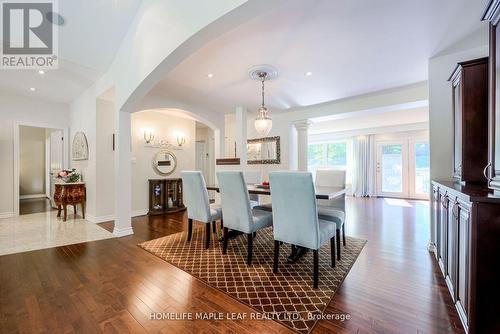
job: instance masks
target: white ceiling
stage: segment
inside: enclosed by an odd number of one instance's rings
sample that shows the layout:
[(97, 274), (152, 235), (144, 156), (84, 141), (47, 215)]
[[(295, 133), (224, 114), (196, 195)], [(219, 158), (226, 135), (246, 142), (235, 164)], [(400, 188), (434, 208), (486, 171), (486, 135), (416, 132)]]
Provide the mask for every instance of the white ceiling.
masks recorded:
[[(154, 89), (153, 93), (225, 113), (233, 111), (235, 106), (243, 106), (255, 111), (258, 106), (260, 95), (260, 83), (249, 80), (247, 70), (256, 64), (270, 64), (279, 68), (279, 78), (266, 84), (267, 105), (274, 111), (324, 102), (427, 80), (428, 62), (429, 58), (485, 25), (479, 20), (486, 1), (480, 0), (320, 0), (312, 1), (290, 0), (282, 7), (274, 9), (224, 34), (193, 54), (177, 67)], [(215, 74), (210, 80), (207, 76), (208, 72)], [(303, 75), (309, 71), (313, 72), (311, 76)]]
[[(59, 27), (59, 69), (48, 71), (43, 75), (39, 75), (37, 71), (25, 70), (0, 70), (0, 89), (14, 93), (33, 95), (47, 100), (66, 103), (70, 102), (80, 94), (101, 76), (111, 64), (130, 24), (134, 17), (141, 2), (140, 0), (60, 0), (58, 13), (65, 19), (65, 24)], [(36, 88), (36, 92), (29, 92), (30, 87)]]

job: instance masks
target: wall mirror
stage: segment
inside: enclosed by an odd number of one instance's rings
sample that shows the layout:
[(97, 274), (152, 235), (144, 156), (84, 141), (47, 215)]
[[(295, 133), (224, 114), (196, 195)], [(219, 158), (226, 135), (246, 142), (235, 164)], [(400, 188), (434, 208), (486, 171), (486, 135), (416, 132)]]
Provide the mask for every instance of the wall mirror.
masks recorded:
[(157, 174), (164, 176), (168, 176), (174, 172), (177, 166), (177, 161), (175, 155), (171, 151), (165, 150), (161, 150), (154, 156), (152, 164), (153, 164), (153, 168)]
[(280, 164), (280, 136), (275, 137), (268, 137), (255, 139), (251, 139), (247, 141), (247, 164)]

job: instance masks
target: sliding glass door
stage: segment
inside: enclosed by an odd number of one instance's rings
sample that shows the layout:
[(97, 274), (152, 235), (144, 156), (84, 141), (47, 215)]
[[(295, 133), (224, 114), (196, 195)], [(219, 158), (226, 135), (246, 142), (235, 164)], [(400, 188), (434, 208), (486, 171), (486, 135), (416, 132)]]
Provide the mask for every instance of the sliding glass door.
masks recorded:
[(409, 140), (378, 142), (376, 148), (377, 152), (376, 167), (376, 173), (377, 195), (384, 197), (393, 197), (404, 198), (425, 199), (429, 198), (430, 175), (429, 156), (429, 144), (427, 140), (415, 140), (411, 139)]

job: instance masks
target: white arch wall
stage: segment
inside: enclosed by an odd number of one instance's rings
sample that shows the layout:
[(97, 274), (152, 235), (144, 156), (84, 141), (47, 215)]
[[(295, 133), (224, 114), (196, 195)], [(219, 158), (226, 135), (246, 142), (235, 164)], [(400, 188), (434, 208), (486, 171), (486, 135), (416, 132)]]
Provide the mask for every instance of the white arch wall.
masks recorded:
[[(286, 3), (284, 0), (269, 1), (263, 0), (217, 0), (202, 2), (196, 2), (177, 0), (144, 0), (141, 5), (108, 72), (83, 94), (71, 104), (72, 128), (78, 128), (89, 133), (95, 133), (95, 126), (96, 98), (110, 88), (115, 87), (116, 96), (115, 105), (115, 126), (116, 138), (115, 163), (115, 194), (120, 194), (116, 198), (115, 208), (116, 212), (114, 235), (121, 236), (132, 234), (131, 219), (131, 183), (123, 180), (131, 180), (130, 147), (130, 113), (138, 110), (144, 96), (173, 68), (189, 55), (212, 39), (272, 7)], [(95, 185), (96, 175), (95, 162), (89, 161), (87, 180), (89, 186)], [(95, 202), (95, 196), (88, 199)], [(96, 147), (89, 147), (91, 151)], [(89, 202), (91, 209), (93, 204)]]

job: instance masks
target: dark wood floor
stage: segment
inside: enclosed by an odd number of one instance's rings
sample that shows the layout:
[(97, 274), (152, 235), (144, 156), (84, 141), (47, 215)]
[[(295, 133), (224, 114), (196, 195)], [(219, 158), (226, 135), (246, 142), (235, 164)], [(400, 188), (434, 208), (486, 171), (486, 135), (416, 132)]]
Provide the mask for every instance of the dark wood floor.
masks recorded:
[(50, 200), (46, 198), (37, 198), (35, 199), (26, 199), (20, 200), (19, 209), (20, 215), (30, 214), (35, 213), (44, 212), (54, 210), (51, 206), (50, 204)]
[[(289, 333), (288, 329), (271, 320), (215, 321), (149, 320), (150, 312), (241, 312), (252, 313), (251, 309), (136, 246), (139, 242), (182, 231), (186, 226), (185, 217), (182, 213), (167, 217), (138, 217), (133, 220), (135, 235), (118, 239), (111, 239), (5, 256), (0, 256), (0, 333), (7, 333), (128, 333), (157, 332), (176, 333)], [(404, 202), (389, 203), (382, 199), (348, 199), (347, 204), (347, 234), (367, 239), (368, 243), (341, 287), (328, 306), (326, 313), (349, 313), (352, 319), (343, 322), (321, 320), (314, 329), (313, 333), (462, 333), (460, 322), (434, 260), (426, 249), (429, 233), (428, 203), (424, 202), (407, 202), (410, 206), (404, 206)], [(104, 228), (111, 230), (113, 223), (103, 223)]]

